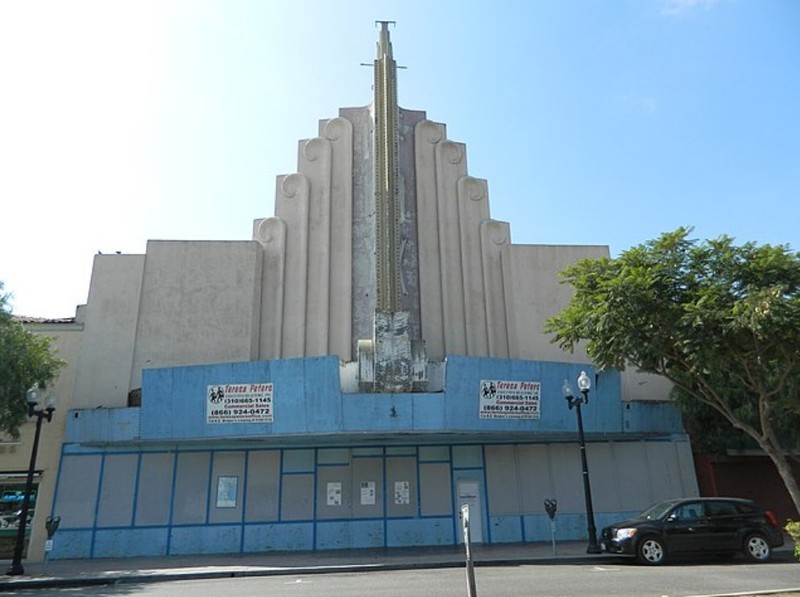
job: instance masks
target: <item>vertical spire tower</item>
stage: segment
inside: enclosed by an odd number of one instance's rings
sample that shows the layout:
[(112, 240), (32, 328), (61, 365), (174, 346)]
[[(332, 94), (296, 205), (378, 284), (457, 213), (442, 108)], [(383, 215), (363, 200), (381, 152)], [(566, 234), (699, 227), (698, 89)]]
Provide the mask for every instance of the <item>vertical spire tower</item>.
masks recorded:
[(378, 21), (381, 27), (374, 64), (374, 138), (374, 174), (375, 224), (374, 236), (376, 301), (372, 324), (372, 338), (358, 340), (359, 386), (363, 391), (380, 392), (410, 392), (425, 389), (427, 382), (427, 359), (423, 339), (412, 339), (411, 311), (403, 307), (402, 230), (404, 204), (401, 200), (399, 152), (400, 134), (399, 128), (400, 112), (397, 99), (397, 68), (393, 55), (389, 32), (390, 21)]
[(374, 63), (375, 150), (376, 239), (377, 310), (387, 312), (400, 311), (400, 212), (398, 184), (398, 113), (396, 64), (393, 58), (388, 26), (392, 21), (379, 21), (381, 28), (377, 49), (377, 57)]

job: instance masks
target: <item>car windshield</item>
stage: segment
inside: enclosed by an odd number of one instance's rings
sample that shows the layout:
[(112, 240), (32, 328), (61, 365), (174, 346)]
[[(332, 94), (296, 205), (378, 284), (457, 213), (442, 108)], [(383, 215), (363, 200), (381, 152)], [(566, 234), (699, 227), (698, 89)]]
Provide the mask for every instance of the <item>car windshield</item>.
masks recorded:
[(673, 500), (670, 501), (660, 502), (649, 507), (640, 513), (636, 518), (650, 520), (655, 520), (660, 519), (670, 510), (674, 507), (677, 502)]

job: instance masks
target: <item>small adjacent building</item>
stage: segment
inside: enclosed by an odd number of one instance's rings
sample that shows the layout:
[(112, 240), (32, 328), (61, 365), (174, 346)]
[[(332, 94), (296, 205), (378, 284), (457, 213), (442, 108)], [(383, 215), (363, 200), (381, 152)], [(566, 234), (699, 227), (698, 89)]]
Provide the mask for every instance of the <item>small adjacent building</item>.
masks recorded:
[[(46, 537), (45, 521), (51, 512), (64, 434), (66, 416), (69, 410), (76, 370), (76, 356), (80, 349), (83, 330), (83, 307), (78, 307), (75, 317), (52, 319), (33, 317), (14, 317), (17, 321), (34, 333), (51, 337), (54, 350), (67, 361), (53, 385), (41, 396), (41, 409), (47, 396), (57, 399), (51, 422), (43, 421), (35, 466), (33, 471), (31, 495), (28, 516), (31, 522), (27, 525), (23, 552), (29, 560), (42, 561)], [(20, 438), (3, 437), (0, 441), (0, 559), (11, 559), (16, 542), (20, 517), (30, 463), (31, 453), (35, 430), (35, 417), (20, 427)]]
[(563, 354), (542, 332), (544, 321), (568, 304), (570, 287), (559, 284), (558, 272), (578, 259), (608, 255), (608, 247), (519, 245), (511, 242), (511, 224), (491, 219), (487, 181), (468, 174), (466, 145), (447, 138), (445, 125), (428, 120), (424, 112), (399, 108), (388, 23), (382, 23), (377, 48), (373, 102), (320, 122), (318, 136), (299, 142), (297, 172), (278, 177), (274, 216), (255, 221), (250, 241), (149, 241), (144, 255), (96, 255), (79, 346), (67, 356), (75, 369), (58, 472), (48, 510), (62, 518), (50, 558), (87, 558), (457, 544), (461, 539), (458, 516), (461, 504), (471, 505), (472, 541), (491, 543), (549, 541), (551, 528), (543, 500), (557, 499), (556, 532), (559, 539), (585, 539), (587, 527), (575, 412), (568, 409), (560, 388), (586, 370), (593, 384), (583, 414), (597, 525), (629, 514), (660, 498), (698, 493), (691, 450), (665, 383), (657, 378), (595, 369), (583, 353)]

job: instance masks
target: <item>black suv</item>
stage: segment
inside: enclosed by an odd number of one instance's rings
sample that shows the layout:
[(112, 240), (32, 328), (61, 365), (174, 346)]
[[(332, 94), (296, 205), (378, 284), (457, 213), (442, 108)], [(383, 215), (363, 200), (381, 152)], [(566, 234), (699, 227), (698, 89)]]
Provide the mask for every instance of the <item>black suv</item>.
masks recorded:
[(750, 562), (763, 562), (770, 559), (772, 548), (782, 546), (785, 540), (774, 515), (749, 500), (734, 498), (686, 498), (663, 501), (648, 508), (634, 518), (604, 528), (601, 533), (601, 548), (604, 552), (636, 556), (641, 563), (652, 565), (662, 564), (668, 556), (709, 553), (730, 555), (741, 551)]

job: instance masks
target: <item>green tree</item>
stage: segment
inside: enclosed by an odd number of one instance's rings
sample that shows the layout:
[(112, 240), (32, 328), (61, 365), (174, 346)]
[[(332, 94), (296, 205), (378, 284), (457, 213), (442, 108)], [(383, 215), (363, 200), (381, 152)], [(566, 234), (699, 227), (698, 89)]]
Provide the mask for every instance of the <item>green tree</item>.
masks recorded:
[(57, 357), (51, 345), (51, 338), (37, 335), (27, 330), (12, 316), (9, 305), (9, 296), (4, 293), (4, 285), (0, 281), (0, 433), (6, 433), (15, 439), (19, 437), (19, 429), (27, 417), (26, 393), (34, 384), (43, 388), (56, 377), (64, 362)]
[(570, 350), (584, 340), (588, 355), (598, 367), (623, 369), (630, 365), (641, 371), (662, 375), (674, 383), (680, 407), (694, 400), (714, 409), (725, 421), (754, 440), (775, 465), (799, 513), (800, 490), (789, 463), (796, 433), (781, 433), (785, 429), (797, 429), (800, 422), (800, 256), (785, 246), (746, 244), (737, 247), (729, 236), (702, 242), (688, 239), (691, 229), (682, 228), (626, 251), (617, 258), (585, 259), (563, 270), (562, 279), (573, 286), (574, 295), (566, 309), (546, 322), (545, 329), (562, 348)]
[[(705, 404), (676, 386), (672, 392), (672, 396), (681, 410), (684, 426), (692, 438), (692, 442), (696, 448), (707, 454), (725, 455), (728, 450), (751, 450), (759, 447), (752, 437), (729, 424), (717, 410)], [(790, 413), (780, 413), (774, 419), (775, 428), (781, 444), (786, 448), (793, 460), (797, 461), (797, 456), (800, 452), (800, 428), (797, 417)], [(733, 392), (746, 390), (733, 386), (725, 392), (731, 397), (730, 401), (738, 417), (755, 426), (757, 413), (752, 408), (752, 401), (747, 397), (737, 400)]]

